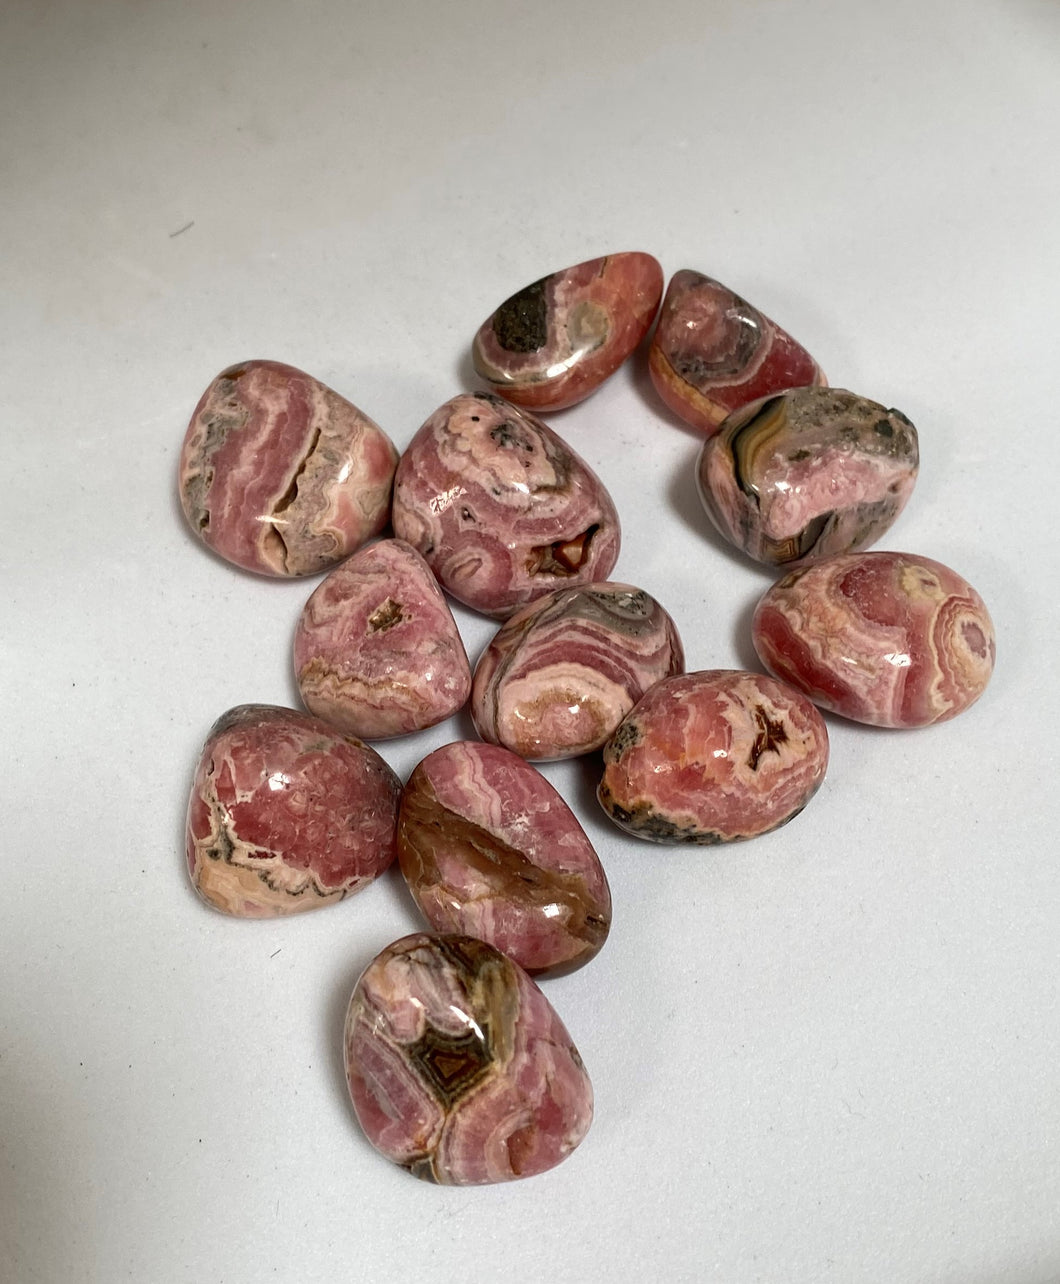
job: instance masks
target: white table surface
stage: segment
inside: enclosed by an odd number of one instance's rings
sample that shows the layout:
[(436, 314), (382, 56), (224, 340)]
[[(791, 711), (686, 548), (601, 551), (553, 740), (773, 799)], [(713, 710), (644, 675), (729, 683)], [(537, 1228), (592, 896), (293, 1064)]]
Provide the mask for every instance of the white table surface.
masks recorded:
[[(578, 3), (8, 0), (0, 12), (0, 415), (5, 477), (0, 572), (3, 733), (0, 928), (0, 1279), (16, 1284), (308, 1281), (836, 1281), (842, 1284), (1053, 1284), (1060, 1279), (1060, 705), (1057, 522), (1060, 293), (1060, 7), (1046, 0)], [(305, 367), (364, 408), (404, 447), (428, 412), (471, 382), (467, 350), (476, 325), (509, 293), (551, 270), (622, 248), (718, 276), (796, 334), (838, 383), (902, 409), (920, 428), (923, 466), (911, 505), (881, 546), (923, 552), (960, 570), (988, 600), (999, 632), (997, 673), (983, 700), (957, 721), (917, 733), (879, 732), (831, 719), (832, 765), (823, 789), (799, 819), (770, 837), (720, 850), (654, 847), (618, 833), (595, 806), (593, 763), (546, 767), (581, 817), (612, 879), (616, 921), (606, 951), (579, 974), (544, 982), (594, 1077), (597, 1119), (581, 1149), (553, 1173), (499, 1188), (436, 1189), (387, 1164), (362, 1138), (344, 1092), (339, 1031), (353, 980), (377, 950), (419, 924), (395, 872), (339, 907), (287, 921), (240, 923), (209, 912), (192, 894), (181, 859), (183, 811), (195, 756), (214, 717), (241, 701), (295, 702), (289, 641), (310, 582), (274, 583), (232, 570), (186, 531), (175, 498), (176, 455), (198, 393), (229, 362), (265, 355)], [(656, 594), (678, 619), (691, 668), (753, 666), (748, 613), (771, 577), (721, 546), (701, 512), (691, 478), (699, 438), (660, 409), (639, 363), (552, 423), (598, 471), (616, 498), (626, 537), (615, 575)], [(460, 719), (380, 748), (403, 776), (428, 750), (468, 732)], [(494, 626), (458, 607), (457, 619), (473, 658)]]

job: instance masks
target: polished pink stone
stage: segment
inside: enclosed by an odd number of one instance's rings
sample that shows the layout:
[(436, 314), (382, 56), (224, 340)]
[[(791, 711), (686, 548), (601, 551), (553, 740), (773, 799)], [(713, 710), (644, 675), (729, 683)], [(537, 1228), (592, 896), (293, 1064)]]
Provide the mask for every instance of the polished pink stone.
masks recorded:
[(489, 942), (532, 973), (570, 969), (588, 961), (601, 949), (610, 928), (611, 904), (607, 881), (597, 855), (573, 813), (550, 783), (533, 767), (504, 748), (475, 742), (456, 742), (434, 751), (415, 768), (403, 792), (398, 825), (398, 858), (412, 894), (431, 926), (438, 931), (464, 933)]
[(624, 829), (639, 837), (662, 843), (712, 844), (754, 837), (783, 825), (801, 811), (823, 781), (828, 759), (828, 736), (823, 720), (809, 700), (779, 681), (750, 671), (698, 671), (662, 680), (638, 703), (604, 748), (605, 771), (597, 793), (604, 810)]
[(751, 403), (727, 417), (716, 434), (704, 443), (696, 473), (703, 505), (722, 535), (757, 561), (789, 569), (868, 546), (886, 532), (903, 509), (913, 489), (919, 465), (918, 440), (914, 426), (898, 411), (842, 389), (810, 387), (794, 389)]
[(992, 673), (995, 656), (994, 630), (987, 608), (978, 593), (956, 572), (924, 556), (893, 552), (873, 552), (835, 557), (786, 576), (762, 597), (752, 621), (754, 646), (767, 669), (802, 691), (822, 707), (856, 721), (884, 727), (911, 728), (946, 720), (966, 709), (982, 694)]
[(551, 411), (570, 406), (586, 398), (630, 356), (646, 334), (657, 311), (663, 288), (663, 272), (656, 258), (641, 252), (625, 252), (594, 259), (549, 275), (511, 296), (489, 317), (476, 334), (472, 352), (475, 371), (510, 402), (537, 411)]
[(468, 936), (416, 934), (399, 940), (382, 951), (364, 971), (352, 995), (345, 1026), (345, 1063), (353, 1107), (368, 1139), (383, 1155), (421, 1178), (447, 1185), (474, 1185), (506, 1181), (542, 1173), (567, 1158), (584, 1137), (592, 1120), (592, 1088), (576, 1047), (549, 1002), (521, 968), (490, 945)]
[(303, 701), (312, 712), (351, 733), (369, 739), (396, 736), (435, 725), (461, 708), (468, 698), (471, 679), (468, 659), (448, 605), (424, 559), (405, 541), (390, 539), (367, 546), (329, 574), (308, 599), (297, 628), (294, 643), (295, 670)]
[(711, 434), (729, 413), (752, 401), (792, 387), (826, 383), (820, 367), (800, 344), (762, 313), (719, 282), (692, 270), (681, 270), (670, 280), (649, 354), (650, 373), (658, 394), (675, 415)]
[(526, 607), (504, 623), (479, 660), (474, 676), (471, 709), (476, 728), (484, 740), (499, 744), (530, 760), (561, 759), (600, 748), (652, 684), (683, 669), (683, 651), (674, 621), (653, 597), (632, 585), (604, 582), (556, 591)]
[(337, 902), (375, 879), (394, 859), (400, 781), (377, 752), (302, 712), (265, 705), (244, 705), (229, 710), (212, 727), (196, 767), (187, 813), (186, 852), (191, 879), (200, 896), (213, 907), (231, 915), (258, 918), (297, 913)]
[(192, 416), (180, 457), (180, 498), (190, 526), (216, 553), (242, 568), (274, 576), (294, 576), (317, 573), (343, 559), (386, 525), (397, 452), (386, 434), (357, 408), (307, 373), (275, 361), (251, 360), (225, 370), (207, 387)]
[(617, 558), (621, 534), (616, 510), (602, 483), (581, 459), (541, 421), (490, 393), (455, 396), (429, 417), (402, 456), (395, 479), (393, 522), (395, 533), (419, 549), (448, 593), (477, 610), (503, 620), (528, 602), (560, 587), (606, 578)]

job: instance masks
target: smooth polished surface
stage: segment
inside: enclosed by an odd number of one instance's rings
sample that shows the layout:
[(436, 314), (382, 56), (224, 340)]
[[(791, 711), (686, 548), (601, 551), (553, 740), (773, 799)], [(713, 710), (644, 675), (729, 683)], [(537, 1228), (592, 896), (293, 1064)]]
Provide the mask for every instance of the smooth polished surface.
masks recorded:
[(801, 690), (823, 708), (860, 722), (892, 728), (915, 728), (950, 719), (969, 707), (984, 691), (994, 668), (996, 645), (992, 621), (983, 599), (960, 575), (930, 558), (907, 553), (875, 552), (834, 558), (786, 576), (763, 595), (752, 622), (754, 645), (763, 663), (772, 673)]
[(419, 907), (435, 931), (465, 933), (491, 943), (532, 974), (578, 967), (599, 953), (610, 929), (611, 901), (607, 881), (593, 846), (560, 794), (535, 768), (504, 748), (464, 740), (434, 751), (418, 764), (405, 786), (399, 815), (398, 852), (401, 869)]
[(825, 724), (813, 705), (794, 689), (768, 677), (749, 672), (711, 670), (680, 675), (660, 682), (640, 701), (604, 747), (604, 771), (597, 798), (611, 819), (633, 835), (655, 842), (709, 845), (756, 837), (789, 822), (803, 809), (823, 782), (830, 748)]
[(392, 737), (433, 726), (461, 708), (469, 697), (471, 677), (468, 659), (448, 605), (425, 561), (404, 540), (382, 540), (360, 551), (328, 575), (307, 601), (294, 636), (294, 663), (301, 697), (311, 712), (350, 733), (369, 739)]
[(521, 968), (494, 948), (470, 936), (418, 934), (403, 938), (383, 950), (362, 973), (350, 1001), (344, 1035), (346, 1073), (354, 1109), (368, 1139), (386, 1157), (424, 1180), (447, 1185), (482, 1185), (538, 1175), (565, 1160), (583, 1139), (592, 1121), (593, 1091), (576, 1047), (550, 1003)]
[(503, 624), (476, 665), (470, 709), (479, 735), (530, 760), (552, 760), (581, 755), (601, 747), (652, 683), (684, 669), (684, 654), (675, 623), (662, 606), (642, 588), (607, 581), (576, 588), (559, 590), (525, 608)]
[(618, 514), (603, 484), (571, 448), (539, 419), (490, 393), (455, 396), (432, 414), (403, 453), (395, 479), (393, 510), (394, 532), (417, 548), (449, 594), (482, 613), (503, 619), (522, 606), (559, 587), (606, 578), (618, 556), (620, 533)]
[(648, 358), (654, 387), (667, 407), (691, 425), (711, 434), (733, 410), (760, 398), (790, 388), (827, 382), (815, 359), (783, 329), (726, 286), (701, 273), (685, 269), (674, 274), (667, 288)]
[(634, 351), (648, 331), (658, 309), (663, 287), (663, 269), (653, 256), (640, 252), (625, 252), (594, 259), (551, 274), (512, 295), (482, 324), (474, 339), (472, 354), (475, 371), (511, 403), (543, 413), (572, 406), (594, 392)]
[(307, 373), (277, 361), (251, 360), (227, 368), (212, 381), (200, 399), (188, 427), (180, 459), (180, 497), (189, 526), (216, 553), (245, 569), (277, 577), (318, 573), (341, 560), (386, 526), (397, 451), (385, 433), (363, 412)]
[(263, 918), (293, 914), (332, 904), (357, 891), (378, 876), (394, 859), (400, 780), (373, 749), (313, 718), (292, 710), (264, 705), (243, 705), (227, 711), (212, 727), (198, 761), (188, 806), (185, 847), (190, 876), (197, 893), (212, 907), (235, 917)]
[(919, 467), (918, 437), (914, 425), (900, 412), (841, 389), (804, 388), (776, 394), (738, 410), (724, 420), (717, 435), (705, 441), (696, 471), (702, 503), (721, 534), (757, 561), (787, 569), (869, 546), (889, 529), (910, 498)]

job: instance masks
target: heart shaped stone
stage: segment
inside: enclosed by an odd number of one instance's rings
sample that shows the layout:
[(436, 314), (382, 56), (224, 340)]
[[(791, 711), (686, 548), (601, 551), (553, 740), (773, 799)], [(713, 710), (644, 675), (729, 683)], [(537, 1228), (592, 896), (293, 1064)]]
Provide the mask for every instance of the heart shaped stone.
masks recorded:
[(332, 904), (361, 889), (393, 861), (400, 780), (373, 749), (302, 712), (265, 705), (243, 705), (226, 712), (212, 727), (197, 764), (187, 812), (186, 851), (191, 880), (200, 896), (213, 907), (234, 916), (258, 918), (292, 914)]
[(416, 433), (400, 461), (395, 479), (393, 522), (395, 533), (413, 545), (424, 557), (447, 592), (476, 610), (503, 620), (526, 603), (558, 588), (606, 578), (617, 559), (620, 541), (619, 519), (606, 489), (586, 464), (540, 420), (495, 396), (486, 393), (456, 396), (437, 410)]
[(450, 1185), (473, 1185), (506, 1181), (542, 1173), (565, 1159), (584, 1138), (592, 1119), (592, 1088), (579, 1054), (551, 1005), (522, 969), (490, 945), (470, 937), (417, 934), (399, 940), (382, 951), (363, 972), (350, 1001), (344, 1035), (346, 1073), (354, 1109), (368, 1139), (385, 1156), (422, 1179)]
[(577, 819), (553, 786), (522, 758), (498, 746), (466, 741), (446, 745), (427, 756), (413, 771), (403, 793), (399, 816), (398, 845), (400, 866), (416, 902), (435, 931), (464, 933), (490, 942), (531, 973), (567, 970), (584, 964), (600, 950), (610, 929), (611, 901), (607, 882), (598, 857)]
[(594, 259), (549, 275), (511, 296), (482, 324), (473, 342), (472, 356), (476, 372), (510, 402), (539, 412), (570, 407), (590, 395), (629, 357), (646, 334), (657, 311), (663, 287), (662, 268), (653, 256), (640, 252), (625, 252)]
[(383, 540), (361, 550), (328, 575), (307, 601), (297, 627), (294, 644), (295, 669), (302, 700), (313, 713), (355, 735), (369, 739), (391, 737), (430, 727), (456, 712), (468, 699), (471, 679), (469, 663), (449, 606), (424, 559), (404, 540)]

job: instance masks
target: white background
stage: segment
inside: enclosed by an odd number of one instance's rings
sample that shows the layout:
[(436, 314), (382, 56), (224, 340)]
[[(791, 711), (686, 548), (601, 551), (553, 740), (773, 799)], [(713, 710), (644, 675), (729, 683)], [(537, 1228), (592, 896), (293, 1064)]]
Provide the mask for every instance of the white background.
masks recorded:
[[(310, 1281), (642, 1281), (1047, 1284), (1060, 1280), (1060, 848), (1057, 505), (1060, 293), (1060, 7), (1036, 0), (415, 2), (7, 0), (0, 14), (0, 380), (3, 747), (0, 864), (0, 1279), (18, 1284)], [(543, 274), (602, 253), (632, 248), (720, 277), (804, 341), (835, 383), (901, 408), (920, 428), (923, 469), (909, 508), (880, 546), (926, 553), (961, 571), (988, 600), (999, 632), (996, 677), (981, 702), (956, 722), (907, 734), (830, 721), (833, 760), (825, 786), (800, 818), (772, 836), (719, 851), (655, 847), (621, 835), (596, 808), (594, 763), (546, 768), (581, 816), (611, 876), (616, 920), (605, 952), (582, 972), (544, 983), (595, 1079), (597, 1119), (580, 1151), (553, 1173), (504, 1187), (438, 1190), (390, 1166), (362, 1139), (344, 1093), (339, 1032), (352, 983), (376, 950), (419, 925), (396, 873), (334, 909), (288, 921), (231, 922), (197, 902), (181, 864), (182, 817), (195, 756), (214, 717), (240, 701), (295, 702), (289, 642), (311, 582), (274, 583), (232, 570), (194, 542), (174, 500), (177, 452), (197, 395), (225, 364), (260, 355), (301, 365), (361, 406), (403, 447), (427, 414), (471, 381), (466, 352), (476, 326), (505, 296)], [(754, 665), (747, 621), (770, 576), (722, 547), (701, 513), (691, 477), (699, 439), (659, 408), (640, 364), (631, 364), (586, 404), (550, 419), (613, 491), (626, 534), (615, 576), (648, 588), (675, 614), (692, 668)], [(458, 720), (381, 748), (399, 773), (470, 726)], [(493, 626), (456, 611), (473, 659)]]

